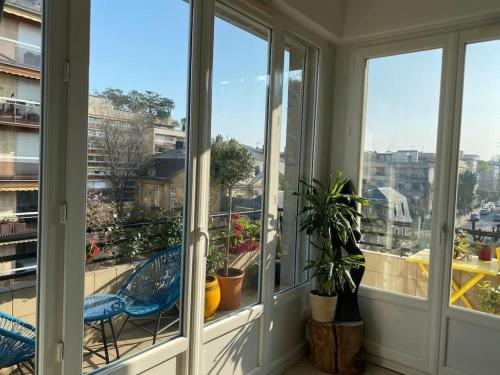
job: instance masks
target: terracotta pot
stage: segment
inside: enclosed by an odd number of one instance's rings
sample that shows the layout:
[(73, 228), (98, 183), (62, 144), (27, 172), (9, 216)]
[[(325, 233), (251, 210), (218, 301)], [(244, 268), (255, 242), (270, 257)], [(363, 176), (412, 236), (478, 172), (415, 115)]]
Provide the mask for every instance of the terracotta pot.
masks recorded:
[(488, 246), (482, 246), (478, 253), (478, 256), (479, 260), (486, 261), (491, 261), (492, 257), (492, 248)]
[(3, 223), (1, 224), (0, 225), (0, 233), (3, 234), (8, 234), (12, 233), (12, 223)]
[(337, 296), (323, 296), (313, 293), (314, 291), (309, 292), (309, 303), (311, 312), (311, 316), (314, 321), (322, 323), (328, 323), (334, 321), (337, 302)]
[(220, 310), (232, 310), (238, 308), (240, 305), (242, 284), (244, 273), (242, 270), (234, 268), (229, 268), (228, 276), (217, 275), (217, 279), (220, 287), (221, 299), (219, 307)]
[(14, 223), (14, 233), (18, 233), (25, 232), (26, 230), (26, 223)]
[(205, 296), (204, 317), (205, 321), (212, 319), (214, 317), (221, 300), (221, 294), (219, 285), (218, 281), (216, 277), (212, 275), (208, 275), (206, 280), (205, 287)]

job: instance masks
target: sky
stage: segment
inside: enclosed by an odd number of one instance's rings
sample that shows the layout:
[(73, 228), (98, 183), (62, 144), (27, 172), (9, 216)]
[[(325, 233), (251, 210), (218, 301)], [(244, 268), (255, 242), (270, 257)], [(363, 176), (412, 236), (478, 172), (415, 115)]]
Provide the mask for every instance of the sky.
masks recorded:
[[(147, 7), (140, 7), (130, 0), (93, 0), (92, 5), (90, 67), (90, 93), (110, 87), (128, 91), (133, 89), (155, 91), (176, 101), (172, 116), (177, 121), (186, 116), (189, 43), (189, 4), (181, 0), (150, 0)], [(365, 145), (365, 150), (392, 151), (400, 149), (413, 149), (435, 153), (436, 147), (442, 51), (438, 49), (373, 59), (369, 60)], [(262, 147), (264, 142), (268, 83), (268, 41), (219, 19), (215, 20), (212, 120), (212, 135), (235, 138), (248, 145)], [(467, 47), (462, 127), (461, 148), (465, 153), (475, 153), (487, 160), (500, 152), (500, 41), (473, 44)]]
[[(388, 151), (395, 151), (399, 149), (414, 149), (426, 152), (436, 152), (442, 50), (432, 50), (371, 59), (368, 64), (368, 87), (366, 103), (365, 150)], [(484, 160), (489, 160), (500, 153), (500, 57), (500, 41), (471, 44), (466, 49), (466, 60), (460, 149), (467, 154), (478, 154)]]

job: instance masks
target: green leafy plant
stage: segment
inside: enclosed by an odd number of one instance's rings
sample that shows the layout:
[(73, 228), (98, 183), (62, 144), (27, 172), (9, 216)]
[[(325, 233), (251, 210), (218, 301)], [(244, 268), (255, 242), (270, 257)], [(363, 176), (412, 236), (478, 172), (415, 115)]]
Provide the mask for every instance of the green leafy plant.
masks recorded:
[(479, 309), (484, 312), (496, 314), (500, 309), (500, 287), (493, 287), (489, 281), (485, 281), (478, 284), (479, 290), (479, 294), (481, 301), (479, 305)]
[(206, 276), (212, 275), (216, 275), (224, 266), (226, 257), (225, 252), (223, 247), (217, 246), (213, 244), (210, 244), (209, 252), (207, 257), (206, 264)]
[(227, 193), (228, 199), (228, 216), (226, 233), (227, 237), (226, 246), (226, 255), (224, 271), (227, 277), (229, 273), (229, 253), (231, 249), (231, 239), (234, 231), (232, 227), (232, 206), (233, 190), (236, 184), (251, 177), (254, 170), (254, 160), (249, 150), (234, 139), (224, 141), (221, 137), (217, 137), (217, 140), (212, 144), (211, 151), (211, 182), (221, 187)]
[(359, 255), (352, 255), (346, 256), (342, 255), (342, 246), (346, 245), (348, 241), (356, 241), (353, 230), (358, 218), (362, 216), (357, 210), (351, 206), (352, 202), (363, 205), (367, 205), (369, 201), (357, 195), (343, 193), (343, 189), (350, 180), (343, 178), (340, 171), (334, 180), (331, 175), (328, 184), (324, 185), (319, 181), (315, 179), (310, 183), (304, 180), (300, 180), (302, 191), (293, 193), (304, 200), (304, 206), (299, 213), (302, 219), (300, 230), (306, 232), (310, 239), (311, 244), (321, 252), (318, 259), (309, 260), (305, 270), (312, 270), (312, 276), (317, 282), (317, 294), (327, 296), (333, 296), (339, 291), (344, 289), (346, 282), (353, 291), (356, 286), (350, 274), (350, 269), (364, 266), (363, 257)]
[[(460, 230), (455, 236), (454, 242), (453, 253), (453, 258), (458, 260), (463, 259), (470, 259), (470, 247), (476, 246), (476, 243), (470, 244), (468, 236), (464, 231)], [(475, 250), (479, 251), (479, 247)]]

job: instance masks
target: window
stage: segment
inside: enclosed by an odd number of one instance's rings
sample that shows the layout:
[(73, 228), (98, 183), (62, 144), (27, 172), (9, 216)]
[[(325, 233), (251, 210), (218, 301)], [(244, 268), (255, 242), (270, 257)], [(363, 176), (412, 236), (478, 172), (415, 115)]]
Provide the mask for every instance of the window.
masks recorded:
[[(189, 63), (190, 15), (190, 3), (185, 1), (150, 1), (139, 7), (132, 1), (91, 1), (90, 67), (89, 86), (88, 129), (94, 137), (89, 137), (88, 152), (89, 159), (88, 172), (85, 292), (84, 312), (85, 328), (83, 370), (87, 372), (104, 366), (120, 357), (129, 356), (154, 344), (177, 336), (181, 330), (180, 313), (182, 307), (184, 215), (183, 193), (186, 189), (186, 152), (168, 146), (162, 154), (155, 154), (155, 139), (171, 143), (171, 136), (156, 133), (173, 132), (179, 122), (186, 118)], [(185, 131), (175, 130), (179, 138), (186, 139)], [(171, 192), (170, 199), (163, 196), (164, 192)], [(98, 164), (89, 161), (100, 159)]]
[(316, 51), (304, 43), (288, 35), (285, 41), (281, 136), (280, 143), (280, 165), (275, 168), (279, 170), (278, 229), (278, 243), (276, 251), (275, 280), (275, 292), (282, 291), (307, 280), (307, 274), (303, 269), (308, 256), (308, 242), (304, 233), (300, 232), (297, 217), (300, 201), (292, 194), (299, 189), (299, 179), (304, 178), (308, 180), (312, 177), (312, 139), (314, 119), (314, 107), (316, 64)]
[(370, 286), (423, 298), (427, 297), (427, 272), (430, 253), (435, 161), (437, 138), (442, 49), (431, 50), (370, 59), (367, 63), (367, 81), (364, 150), (362, 177), (362, 195), (369, 200), (369, 207), (363, 207), (361, 225), (361, 245), (367, 264), (363, 284)]
[[(23, 7), (15, 1), (7, 0), (6, 8), (10, 9), (3, 12), (0, 24), (0, 63), (10, 68), (0, 71), (0, 311), (9, 317), (1, 316), (0, 323), (3, 331), (2, 336), (7, 337), (11, 334), (14, 340), (8, 341), (3, 340), (3, 346), (0, 350), (1, 364), (5, 365), (6, 348), (14, 358), (16, 347), (28, 340), (36, 341), (37, 309), (37, 293), (38, 235), (39, 209), (38, 205), (40, 142), (40, 118), (41, 28), (42, 12), (39, 4), (30, 11), (29, 20), (18, 15), (23, 13)], [(24, 350), (23, 357), (30, 360), (21, 365), (22, 372), (34, 372), (34, 347), (22, 344)], [(14, 365), (0, 369), (0, 373), (17, 373), (18, 369)], [(11, 316), (24, 322), (18, 325), (12, 324)], [(20, 341), (16, 337), (22, 331), (23, 337)], [(19, 328), (25, 323), (25, 329)]]
[[(268, 93), (269, 31), (250, 20), (220, 7), (217, 12), (214, 34), (211, 136), (212, 140), (211, 153), (209, 224), (210, 239), (209, 254), (207, 261), (207, 281), (220, 285), (221, 294), (220, 304), (206, 298), (205, 311), (206, 319), (219, 318), (230, 312), (259, 302), (262, 214), (264, 189), (267, 109)], [(260, 172), (256, 174), (257, 166)]]
[(458, 169), (455, 226), (455, 238), (453, 251), (450, 299), (450, 304), (491, 314), (500, 314), (500, 281), (498, 261), (500, 254), (500, 164), (500, 96), (498, 89), (500, 82), (500, 73), (498, 66), (500, 55), (500, 40), (470, 44), (466, 46), (459, 160)]

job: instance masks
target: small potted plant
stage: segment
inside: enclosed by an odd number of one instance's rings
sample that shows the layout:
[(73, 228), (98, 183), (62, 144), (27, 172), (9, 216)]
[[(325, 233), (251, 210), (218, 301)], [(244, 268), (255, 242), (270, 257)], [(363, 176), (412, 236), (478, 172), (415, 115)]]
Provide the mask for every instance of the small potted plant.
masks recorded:
[(4, 216), (4, 217), (0, 219), (0, 234), (9, 234), (13, 232), (13, 224), (18, 221), (16, 216)]
[(244, 181), (252, 177), (255, 170), (254, 165), (254, 160), (250, 151), (233, 138), (225, 141), (219, 135), (211, 147), (211, 182), (221, 188), (223, 195), (227, 195), (228, 210), (225, 235), (226, 239), (224, 266), (217, 274), (218, 281), (221, 293), (221, 298), (219, 309), (226, 310), (232, 310), (240, 307), (242, 285), (244, 274), (243, 270), (231, 266), (229, 258), (229, 255), (234, 244), (234, 239), (235, 229), (232, 224), (233, 220), (233, 191), (235, 187), (239, 182)]
[(312, 270), (312, 276), (316, 281), (316, 288), (310, 292), (309, 297), (311, 316), (313, 320), (324, 323), (334, 321), (337, 299), (337, 292), (344, 289), (346, 284), (353, 290), (357, 287), (350, 276), (350, 269), (364, 266), (363, 257), (359, 255), (343, 256), (341, 247), (346, 244), (349, 239), (356, 239), (350, 222), (356, 223), (361, 214), (348, 203), (353, 202), (364, 205), (368, 204), (367, 200), (354, 194), (343, 194), (342, 190), (349, 180), (342, 178), (340, 171), (334, 181), (331, 175), (326, 186), (316, 179), (311, 184), (301, 179), (302, 192), (294, 193), (304, 200), (304, 207), (299, 213), (302, 219), (300, 229), (310, 237), (310, 243), (320, 251), (317, 258), (308, 260), (305, 270)]
[(252, 284), (252, 286), (256, 289), (258, 288), (259, 282), (259, 270), (260, 268), (258, 263), (255, 263), (253, 264), (247, 268), (247, 272), (250, 276)]
[(478, 256), (479, 260), (486, 261), (491, 261), (492, 257), (493, 249), (492, 242), (490, 241), (483, 241), (478, 252)]
[(453, 254), (453, 258), (459, 260), (470, 260), (470, 254), (469, 247), (473, 247), (473, 244), (469, 245), (469, 239), (467, 233), (461, 230), (459, 230), (455, 237), (454, 241)]
[(207, 257), (206, 264), (205, 298), (204, 315), (205, 322), (213, 318), (219, 306), (221, 297), (219, 284), (216, 274), (223, 268), (225, 259), (224, 250), (214, 244), (210, 244), (209, 252)]
[(481, 301), (478, 307), (481, 311), (494, 314), (498, 313), (500, 310), (500, 286), (495, 287), (491, 285), (490, 281), (485, 281), (479, 284), (478, 284)]

